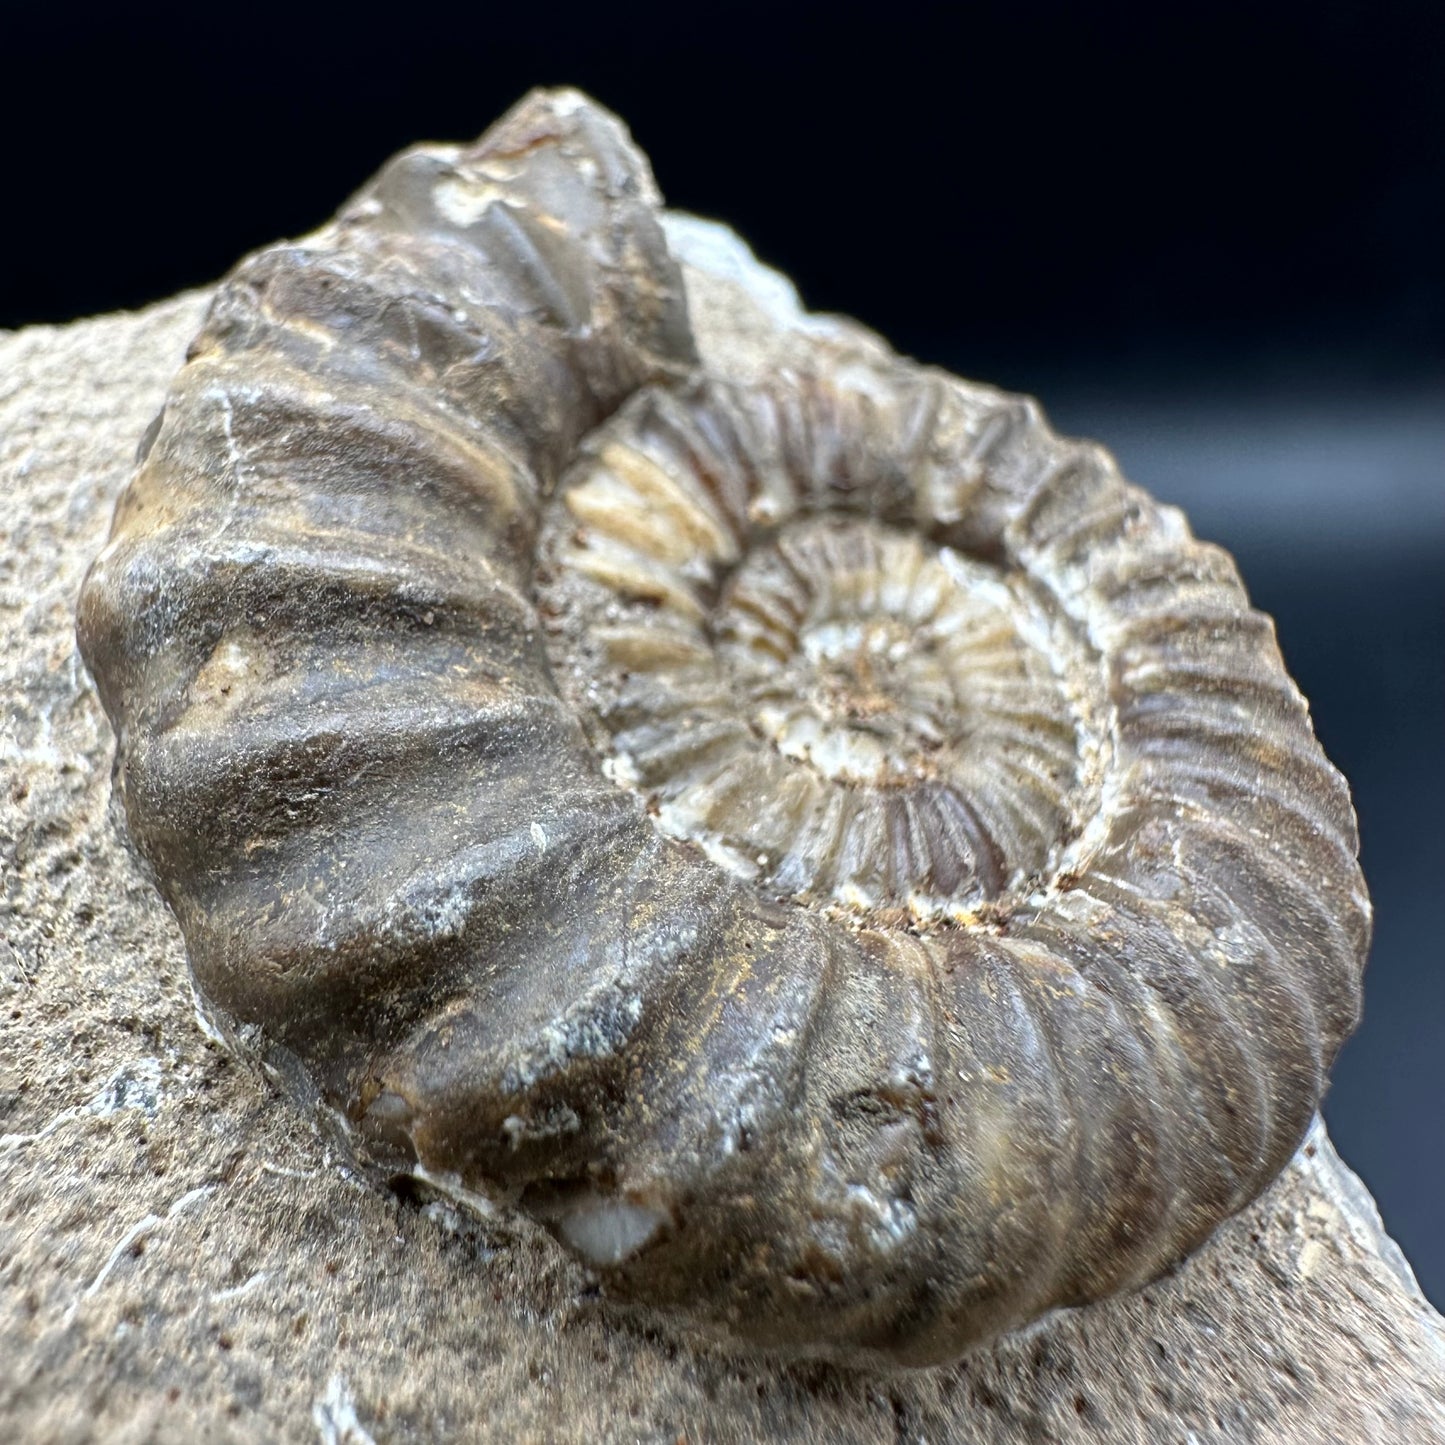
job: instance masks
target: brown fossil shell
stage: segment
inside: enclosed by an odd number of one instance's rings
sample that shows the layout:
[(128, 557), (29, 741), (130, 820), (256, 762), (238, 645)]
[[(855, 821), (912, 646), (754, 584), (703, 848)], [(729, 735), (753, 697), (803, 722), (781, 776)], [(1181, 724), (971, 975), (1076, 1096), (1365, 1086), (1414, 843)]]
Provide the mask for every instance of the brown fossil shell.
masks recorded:
[(316, 235), (248, 257), (224, 283), (154, 426), (79, 603), (79, 640), (119, 739), (115, 780), (131, 828), (184, 932), (202, 1005), (227, 1038), (271, 1061), (293, 1092), (338, 1120), (362, 1159), (539, 1218), (597, 1271), (609, 1295), (684, 1317), (753, 1346), (858, 1361), (934, 1362), (1038, 1315), (1150, 1280), (1261, 1191), (1296, 1149), (1356, 1014), (1369, 919), (1349, 798), (1229, 557), (1121, 476), (1105, 451), (1054, 437), (1033, 404), (911, 363), (845, 326), (801, 325), (785, 363), (745, 377), (698, 360), (682, 280), (646, 166), (618, 123), (583, 96), (534, 93), (474, 145), (403, 153)]

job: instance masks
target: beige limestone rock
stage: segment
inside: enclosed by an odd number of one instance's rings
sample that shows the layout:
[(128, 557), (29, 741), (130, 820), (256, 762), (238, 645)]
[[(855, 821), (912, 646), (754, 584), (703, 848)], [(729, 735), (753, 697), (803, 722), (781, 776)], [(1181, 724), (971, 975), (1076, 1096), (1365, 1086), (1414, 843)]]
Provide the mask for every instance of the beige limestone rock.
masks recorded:
[[(103, 541), (136, 444), (199, 322), (206, 297), (192, 294), (140, 312), (0, 336), (0, 1236), (0, 1441), (529, 1441), (1069, 1442), (1219, 1443), (1445, 1442), (1445, 1325), (1424, 1300), (1361, 1183), (1341, 1164), (1319, 1126), (1275, 1187), (1174, 1274), (1137, 1294), (1052, 1318), (947, 1370), (884, 1376), (741, 1359), (612, 1314), (579, 1268), (546, 1239), (461, 1217), (451, 1206), (387, 1194), (362, 1182), (275, 1092), (206, 1039), (195, 1019), (180, 936), (109, 809), (112, 737), (72, 642), (73, 606), (85, 566)], [(706, 346), (745, 347), (769, 331), (765, 313), (792, 303), (723, 233), (680, 223)]]

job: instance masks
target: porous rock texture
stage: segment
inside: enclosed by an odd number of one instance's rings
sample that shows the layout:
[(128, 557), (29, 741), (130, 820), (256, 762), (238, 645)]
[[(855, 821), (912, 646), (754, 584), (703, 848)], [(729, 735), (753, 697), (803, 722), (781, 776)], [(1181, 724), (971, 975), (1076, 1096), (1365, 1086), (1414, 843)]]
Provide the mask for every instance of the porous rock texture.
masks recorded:
[[(513, 1221), (479, 1222), (444, 1202), (373, 1189), (266, 1082), (226, 1056), (197, 1026), (179, 931), (130, 848), (109, 802), (113, 740), (73, 642), (74, 599), (145, 428), (201, 319), (206, 297), (191, 294), (143, 312), (0, 336), (0, 1240), (0, 1441), (635, 1441), (1222, 1442), (1445, 1442), (1445, 1325), (1426, 1303), (1364, 1190), (1317, 1127), (1278, 1183), (1173, 1274), (1138, 1293), (1050, 1318), (947, 1369), (888, 1374), (778, 1365), (709, 1348), (607, 1306), (579, 1266), (546, 1237)], [(725, 232), (694, 226), (685, 278), (702, 346), (763, 351), (790, 300)]]

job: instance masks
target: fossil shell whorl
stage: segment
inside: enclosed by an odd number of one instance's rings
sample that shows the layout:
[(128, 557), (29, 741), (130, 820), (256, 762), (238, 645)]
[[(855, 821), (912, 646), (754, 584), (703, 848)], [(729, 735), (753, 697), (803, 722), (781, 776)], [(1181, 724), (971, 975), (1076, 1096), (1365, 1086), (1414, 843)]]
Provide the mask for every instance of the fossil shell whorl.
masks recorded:
[(614, 120), (572, 92), (533, 95), (475, 144), (399, 156), (321, 233), (249, 257), (223, 285), (152, 434), (80, 599), (79, 640), (119, 736), (116, 781), (134, 835), (183, 927), (200, 996), (227, 1033), (279, 1064), (291, 1087), (339, 1112), (368, 1160), (519, 1205), (590, 1261), (615, 1296), (675, 1312), (762, 1347), (855, 1360), (939, 1361), (1011, 1325), (1150, 1279), (1261, 1191), (1297, 1146), (1356, 1013), (1369, 921), (1348, 797), (1228, 557), (1120, 476), (1106, 453), (1052, 436), (1031, 404), (907, 362), (847, 327), (799, 325), (786, 362), (748, 377), (700, 362), (647, 166)]

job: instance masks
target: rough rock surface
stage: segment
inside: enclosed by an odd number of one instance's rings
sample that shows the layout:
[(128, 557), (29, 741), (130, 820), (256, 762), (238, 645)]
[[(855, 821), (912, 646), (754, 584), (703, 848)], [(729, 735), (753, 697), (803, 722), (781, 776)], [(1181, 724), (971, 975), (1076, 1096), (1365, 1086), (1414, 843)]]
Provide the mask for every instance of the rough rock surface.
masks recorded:
[[(204, 296), (185, 296), (143, 312), (0, 336), (0, 1128), (0, 1439), (8, 1441), (652, 1441), (1207, 1442), (1445, 1442), (1445, 1325), (1424, 1300), (1364, 1190), (1317, 1128), (1281, 1180), (1175, 1274), (1132, 1296), (1052, 1318), (947, 1370), (887, 1375), (777, 1366), (690, 1345), (603, 1305), (581, 1270), (546, 1239), (464, 1219), (449, 1205), (381, 1192), (360, 1181), (264, 1082), (222, 1053), (197, 1027), (179, 932), (128, 847), (108, 804), (112, 738), (73, 644), (73, 605), (86, 564), (102, 542), (135, 446), (200, 320)], [(690, 270), (695, 316), (747, 347), (755, 308), (724, 275), (741, 257), (719, 240), (706, 278)]]

